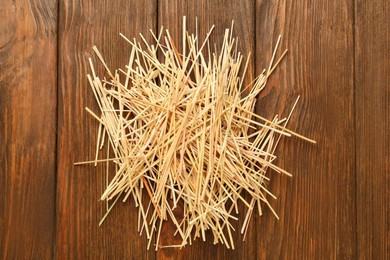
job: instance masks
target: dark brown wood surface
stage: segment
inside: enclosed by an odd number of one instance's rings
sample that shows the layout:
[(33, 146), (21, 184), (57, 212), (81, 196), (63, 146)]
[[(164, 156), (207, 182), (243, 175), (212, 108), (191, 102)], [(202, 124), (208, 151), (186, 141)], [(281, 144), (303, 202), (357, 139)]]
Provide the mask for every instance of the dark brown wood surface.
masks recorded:
[(0, 259), (47, 259), (53, 256), (54, 243), (55, 204), (56, 140), (56, 102), (57, 88), (56, 84), (57, 74), (57, 5), (55, 0), (30, 1), (2, 1), (0, 7), (0, 148)]
[(146, 237), (139, 237), (136, 223), (138, 211), (132, 203), (125, 204), (121, 203), (113, 210), (105, 223), (99, 229), (98, 224), (105, 212), (106, 204), (98, 200), (103, 192), (105, 178), (104, 165), (74, 167), (72, 163), (94, 157), (95, 147), (89, 144), (96, 143), (98, 123), (83, 108), (87, 106), (93, 110), (98, 111), (93, 95), (87, 81), (86, 74), (90, 72), (88, 58), (92, 57), (97, 69), (97, 73), (104, 76), (104, 71), (97, 61), (91, 47), (96, 45), (104, 56), (108, 65), (116, 68), (123, 67), (128, 61), (129, 44), (120, 37), (120, 32), (131, 37), (135, 36), (150, 29), (155, 30), (156, 3), (152, 1), (103, 1), (92, 1), (61, 1), (59, 6), (60, 10), (59, 23), (59, 52), (58, 69), (59, 73), (58, 92), (58, 145), (57, 156), (58, 160), (57, 179), (56, 246), (56, 257), (60, 259), (64, 258), (83, 259), (87, 258), (96, 259), (103, 257), (119, 259), (133, 259), (154, 258), (155, 252), (146, 250)]
[(353, 2), (319, 0), (321, 1), (277, 1), (272, 3), (268, 1), (257, 1), (257, 19), (256, 64), (257, 72), (268, 65), (272, 49), (279, 34), (283, 35), (282, 49), (289, 48), (289, 55), (270, 80), (258, 103), (257, 113), (271, 116), (276, 113), (287, 115), (295, 99), (301, 94), (300, 101), (289, 125), (293, 129), (316, 140), (318, 144), (314, 145), (294, 138), (283, 139), (278, 150), (279, 164), (294, 175), (292, 179), (273, 174), (275, 178), (271, 184), (271, 189), (280, 198), (272, 204), (281, 217), (278, 222), (270, 213), (259, 219), (258, 228), (258, 244), (260, 248), (271, 248), (275, 250), (262, 250), (259, 258), (308, 259), (338, 258), (345, 259), (356, 258), (356, 225), (355, 160), (354, 93)]
[(356, 193), (357, 213), (357, 239), (358, 255), (360, 259), (390, 259), (390, 122), (390, 1), (379, 1), (374, 4), (370, 1), (357, 1), (355, 8), (355, 84), (356, 102), (355, 106), (356, 126), (356, 181), (357, 189)]
[[(134, 0), (104, 1), (42, 0), (38, 1), (6, 0), (0, 6), (0, 182), (0, 257), (6, 259), (86, 259), (139, 259), (143, 258), (162, 259), (390, 259), (390, 80), (390, 5), (388, 1), (303, 1), (254, 0), (234, 1), (221, 0), (183, 1)], [(73, 162), (94, 158), (98, 124), (83, 108), (87, 106), (97, 112), (97, 106), (85, 76), (90, 72), (88, 61), (89, 56), (98, 64), (92, 50), (93, 45), (97, 46), (111, 67), (122, 67), (127, 63), (129, 46), (118, 34), (123, 33), (130, 38), (137, 37), (139, 32), (148, 35), (149, 28), (156, 32), (162, 26), (169, 29), (173, 39), (180, 39), (183, 14), (187, 16), (187, 28), (194, 33), (196, 16), (201, 40), (212, 25), (217, 25), (211, 41), (218, 43), (225, 28), (230, 27), (233, 19), (235, 35), (239, 37), (239, 47), (244, 54), (252, 53), (248, 74), (251, 78), (267, 67), (278, 35), (283, 36), (278, 54), (288, 47), (288, 55), (275, 72), (260, 96), (256, 109), (258, 114), (270, 117), (276, 113), (286, 116), (297, 96), (301, 98), (289, 125), (291, 129), (317, 140), (316, 146), (295, 138), (283, 138), (277, 151), (277, 164), (293, 174), (292, 178), (270, 172), (269, 189), (279, 198), (270, 202), (281, 218), (277, 221), (270, 210), (265, 209), (262, 216), (253, 217), (245, 242), (239, 232), (240, 220), (237, 225), (235, 250), (228, 250), (222, 245), (212, 245), (211, 238), (205, 242), (199, 241), (182, 249), (146, 250), (147, 239), (137, 233), (137, 210), (131, 202), (117, 204), (101, 228), (97, 226), (107, 206), (99, 200), (105, 183), (104, 165), (74, 167)], [(162, 243), (167, 244), (175, 240), (171, 238), (172, 228), (168, 223), (163, 226)], [(104, 75), (103, 68), (97, 66), (98, 75)]]

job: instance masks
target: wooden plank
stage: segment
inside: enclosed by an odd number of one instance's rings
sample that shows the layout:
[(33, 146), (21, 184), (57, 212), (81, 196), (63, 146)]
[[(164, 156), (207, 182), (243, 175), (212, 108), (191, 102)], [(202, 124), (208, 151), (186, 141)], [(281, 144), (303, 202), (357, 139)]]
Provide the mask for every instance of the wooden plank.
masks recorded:
[(0, 152), (0, 259), (49, 259), (53, 253), (53, 246), (55, 199), (55, 162), (56, 140), (56, 83), (57, 9), (56, 1), (50, 0), (39, 1), (2, 1), (0, 8), (0, 36), (0, 140), (2, 144)]
[(301, 94), (301, 100), (296, 109), (289, 125), (291, 129), (317, 140), (317, 144), (313, 145), (296, 138), (283, 138), (277, 152), (278, 157), (277, 164), (293, 174), (292, 178), (271, 173), (273, 178), (269, 188), (279, 199), (271, 203), (281, 218), (278, 222), (268, 209), (258, 221), (258, 259), (332, 259), (337, 258), (356, 259), (355, 146), (354, 111), (353, 30), (353, 2), (331, 1), (269, 1), (257, 0), (256, 9), (256, 72), (267, 67), (278, 35), (284, 35), (279, 55), (283, 49), (289, 48), (288, 55), (268, 83), (268, 87), (263, 92), (257, 108), (258, 113), (270, 117), (276, 113), (287, 116), (297, 96)]
[(130, 53), (130, 45), (119, 36), (120, 31), (131, 39), (141, 33), (147, 34), (150, 29), (155, 30), (156, 14), (156, 3), (152, 0), (145, 1), (127, 0), (115, 1), (79, 1), (65, 0), (60, 2), (59, 49), (59, 101), (58, 134), (58, 161), (56, 243), (57, 241), (56, 258), (95, 259), (105, 258), (110, 259), (132, 259), (154, 258), (156, 253), (146, 250), (146, 239), (144, 235), (140, 237), (137, 230), (137, 210), (133, 202), (118, 203), (111, 212), (101, 228), (97, 226), (105, 211), (106, 204), (98, 200), (103, 192), (105, 179), (104, 165), (95, 166), (82, 166), (74, 167), (73, 162), (94, 159), (98, 123), (83, 109), (87, 106), (98, 113), (98, 107), (86, 78), (87, 73), (91, 73), (88, 63), (88, 58), (92, 56), (98, 74), (102, 79), (105, 75), (102, 68), (93, 52), (92, 48), (95, 44), (104, 56), (110, 68), (124, 68), (128, 61)]
[(355, 23), (356, 27), (355, 42), (356, 55), (355, 61), (356, 110), (357, 184), (357, 195), (358, 251), (360, 259), (387, 259), (390, 255), (390, 150), (390, 88), (390, 25), (390, 1), (355, 1)]
[[(195, 34), (195, 19), (198, 18), (198, 34), (201, 43), (213, 24), (216, 26), (210, 41), (218, 47), (223, 37), (225, 29), (231, 27), (232, 20), (234, 20), (234, 35), (239, 38), (239, 50), (247, 56), (251, 51), (253, 58), (254, 50), (254, 1), (247, 0), (243, 1), (218, 1), (214, 0), (210, 1), (203, 0), (201, 1), (159, 1), (158, 6), (158, 29), (162, 26), (168, 29), (178, 48), (180, 50), (182, 46), (182, 22), (183, 16), (187, 16), (187, 27), (190, 32)], [(181, 250), (164, 248), (158, 251), (157, 257), (160, 259), (184, 259), (188, 258), (201, 259), (256, 259), (256, 230), (253, 219), (245, 242), (240, 232), (244, 214), (241, 213), (241, 218), (235, 227), (237, 228), (233, 235), (235, 243), (235, 250), (227, 250), (223, 244), (213, 245), (211, 236), (207, 236), (205, 243), (198, 238), (193, 245), (187, 246)], [(162, 244), (165, 245), (177, 244), (181, 242), (180, 237), (179, 240), (171, 237), (176, 228), (168, 223), (164, 223), (162, 234)], [(252, 57), (247, 73), (248, 77), (254, 77), (254, 61)]]

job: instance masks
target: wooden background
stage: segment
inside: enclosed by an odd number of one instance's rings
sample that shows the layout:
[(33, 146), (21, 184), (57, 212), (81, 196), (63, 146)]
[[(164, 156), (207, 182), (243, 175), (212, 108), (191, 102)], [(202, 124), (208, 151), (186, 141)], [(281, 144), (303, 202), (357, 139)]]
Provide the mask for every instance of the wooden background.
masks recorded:
[[(147, 259), (336, 259), (390, 259), (390, 79), (390, 6), (389, 1), (356, 0), (340, 1), (319, 0), (315, 1), (299, 0), (280, 1), (256, 0), (229, 1), (217, 0), (188, 1), (136, 0), (99, 1), (51, 0), (2, 0), (0, 7), (0, 257), (10, 259), (88, 258)], [(283, 139), (277, 152), (279, 165), (294, 174), (293, 178), (273, 174), (270, 188), (279, 198), (271, 203), (281, 218), (278, 222), (268, 209), (262, 217), (254, 216), (246, 242), (241, 242), (241, 234), (235, 234), (236, 250), (226, 250), (223, 245), (213, 246), (210, 241), (182, 249), (146, 250), (146, 238), (138, 235), (136, 228), (136, 210), (131, 202), (117, 205), (103, 226), (98, 229), (98, 223), (104, 212), (104, 203), (98, 201), (104, 185), (103, 166), (73, 167), (73, 162), (93, 158), (98, 124), (84, 110), (85, 105), (96, 109), (94, 98), (87, 84), (88, 58), (93, 55), (92, 46), (97, 45), (112, 67), (124, 66), (128, 59), (129, 45), (119, 37), (119, 31), (131, 38), (163, 26), (169, 29), (173, 37), (179, 37), (183, 15), (187, 15), (189, 28), (193, 30), (198, 16), (200, 34), (204, 35), (212, 24), (216, 25), (213, 42), (221, 38), (223, 30), (235, 19), (235, 33), (240, 39), (240, 50), (254, 55), (249, 67), (249, 75), (254, 76), (267, 66), (278, 35), (283, 34), (282, 49), (289, 48), (289, 53), (269, 82), (258, 103), (257, 113), (267, 116), (288, 111), (298, 94), (302, 96), (289, 128), (317, 140), (316, 146), (295, 138)], [(163, 236), (164, 243), (170, 241), (169, 236)], [(170, 226), (164, 226), (164, 233), (169, 231)]]

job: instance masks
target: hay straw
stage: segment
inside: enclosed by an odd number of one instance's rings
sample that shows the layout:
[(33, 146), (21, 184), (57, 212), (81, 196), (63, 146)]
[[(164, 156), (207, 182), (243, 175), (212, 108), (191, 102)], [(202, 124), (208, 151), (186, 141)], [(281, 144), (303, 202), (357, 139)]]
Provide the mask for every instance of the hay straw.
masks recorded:
[[(138, 208), (138, 229), (140, 233), (144, 232), (149, 240), (148, 249), (155, 238), (155, 249), (166, 246), (183, 247), (197, 238), (206, 239), (206, 231), (212, 233), (214, 243), (222, 243), (228, 248), (234, 248), (233, 232), (240, 202), (247, 208), (241, 231), (245, 238), (256, 204), (260, 215), (262, 211), (261, 206), (266, 205), (278, 217), (266, 197), (276, 198), (266, 187), (268, 169), (291, 176), (288, 172), (275, 165), (275, 149), (281, 137), (294, 135), (310, 142), (315, 142), (286, 128), (291, 112), (287, 119), (282, 119), (277, 116), (267, 119), (253, 113), (257, 95), (266, 85), (267, 80), (286, 53), (273, 64), (280, 41), (279, 37), (268, 68), (246, 87), (242, 87), (248, 62), (242, 68), (243, 56), (236, 51), (237, 39), (232, 38), (232, 30), (226, 29), (219, 54), (210, 52), (209, 39), (213, 26), (202, 43), (198, 41), (198, 36), (187, 33), (184, 17), (182, 54), (180, 54), (168, 31), (153, 36), (155, 42), (151, 46), (141, 34), (142, 43), (123, 37), (132, 47), (127, 68), (111, 71), (97, 48), (92, 48), (105, 68), (110, 79), (99, 79), (90, 59), (92, 75), (87, 76), (93, 93), (100, 109), (99, 114), (85, 108), (99, 123), (95, 160), (78, 163), (74, 165), (107, 163), (107, 186), (100, 199), (113, 202), (107, 210), (99, 225), (101, 225), (120, 197), (125, 202), (130, 196)], [(160, 245), (160, 234), (164, 221), (171, 221), (176, 228), (176, 234), (183, 241), (178, 245)], [(107, 143), (114, 155), (111, 159), (98, 159), (99, 150)], [(108, 163), (116, 164), (115, 176), (108, 181)]]

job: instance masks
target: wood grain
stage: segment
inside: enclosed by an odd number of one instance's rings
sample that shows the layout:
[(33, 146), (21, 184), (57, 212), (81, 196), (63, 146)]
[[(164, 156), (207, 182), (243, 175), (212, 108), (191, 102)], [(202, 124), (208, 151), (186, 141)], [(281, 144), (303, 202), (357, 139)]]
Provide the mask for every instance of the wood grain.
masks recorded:
[(47, 259), (51, 257), (53, 252), (52, 242), (54, 237), (55, 188), (56, 116), (56, 44), (57, 6), (56, 1), (48, 0), (40, 1), (2, 1), (0, 8), (0, 120), (0, 185), (0, 259)]
[(106, 203), (99, 201), (104, 188), (105, 175), (103, 164), (97, 167), (89, 166), (74, 167), (72, 163), (94, 158), (98, 124), (84, 109), (87, 106), (97, 113), (98, 107), (87, 81), (86, 73), (91, 73), (88, 63), (88, 58), (92, 57), (101, 78), (107, 76), (92, 51), (93, 44), (97, 46), (111, 68), (123, 67), (128, 62), (130, 46), (119, 35), (120, 31), (131, 39), (141, 33), (146, 34), (149, 29), (155, 30), (156, 13), (156, 5), (155, 1), (96, 1), (77, 1), (65, 0), (60, 2), (59, 49), (59, 104), (58, 127), (58, 161), (56, 243), (56, 258), (93, 259), (105, 258), (110, 259), (145, 259), (154, 257), (154, 251), (146, 251), (146, 240), (144, 236), (140, 237), (137, 230), (137, 210), (132, 202), (118, 203), (100, 229), (98, 224), (105, 211)]
[(356, 111), (356, 134), (357, 168), (356, 174), (357, 188), (358, 253), (360, 259), (388, 259), (390, 255), (390, 150), (390, 31), (390, 1), (355, 1), (355, 40), (356, 44), (355, 61)]
[(289, 52), (287, 57), (270, 80), (258, 103), (257, 112), (269, 117), (276, 113), (287, 116), (296, 97), (301, 94), (301, 100), (288, 127), (318, 141), (315, 146), (295, 138), (283, 139), (277, 152), (279, 156), (278, 165), (292, 173), (293, 178), (271, 174), (273, 178), (269, 188), (279, 197), (272, 204), (280, 216), (280, 221), (276, 220), (270, 211), (265, 211), (264, 216), (258, 219), (258, 259), (356, 259), (355, 150), (354, 107), (353, 32), (353, 2), (321, 1), (266, 1), (258, 0), (256, 6), (256, 72), (267, 67), (278, 35), (283, 35), (282, 50), (288, 48)]
[[(48, 259), (52, 258), (99, 259), (155, 259), (388, 259), (390, 255), (390, 137), (390, 47), (390, 4), (386, 1), (358, 1), (252, 0), (236, 1), (220, 0), (182, 1), (134, 0), (104, 1), (5, 0), (0, 5), (0, 139), (2, 145), (0, 152), (0, 257), (6, 259)], [(157, 252), (146, 250), (147, 240), (137, 232), (137, 210), (132, 202), (118, 204), (100, 229), (97, 225), (105, 211), (105, 203), (98, 200), (104, 188), (104, 165), (74, 167), (73, 162), (94, 158), (98, 123), (83, 109), (87, 106), (94, 111), (98, 109), (86, 78), (89, 56), (98, 64), (91, 47), (96, 44), (111, 68), (122, 67), (128, 62), (129, 45), (118, 36), (120, 31), (130, 38), (164, 26), (176, 40), (181, 37), (183, 15), (187, 15), (187, 27), (195, 33), (195, 17), (199, 17), (199, 34), (202, 41), (212, 24), (217, 26), (210, 41), (217, 43), (222, 39), (224, 29), (231, 26), (231, 19), (235, 20), (235, 34), (239, 39), (239, 49), (246, 54), (252, 52), (254, 58), (249, 65), (248, 76), (252, 77), (267, 66), (278, 35), (284, 35), (278, 54), (288, 47), (289, 53), (272, 76), (257, 105), (257, 113), (270, 118), (276, 113), (287, 116), (296, 97), (302, 96), (289, 125), (291, 129), (318, 141), (313, 145), (295, 138), (282, 139), (277, 154), (277, 164), (293, 174), (293, 179), (270, 172), (269, 189), (279, 198), (271, 203), (281, 218), (277, 221), (269, 209), (264, 208), (263, 216), (253, 218), (245, 243), (238, 229), (235, 233), (236, 250), (228, 250), (222, 245), (212, 245), (211, 239), (205, 242), (199, 240), (183, 249), (163, 249)], [(164, 244), (176, 243), (171, 236), (173, 227), (168, 224), (163, 226), (162, 240)], [(102, 67), (98, 65), (97, 72), (102, 78), (105, 74)], [(175, 40), (180, 50), (181, 41)]]
[[(254, 62), (253, 57), (254, 51), (254, 1), (222, 1), (218, 0), (206, 1), (158, 1), (158, 27), (163, 26), (168, 29), (180, 49), (182, 45), (181, 41), (182, 37), (183, 16), (187, 16), (187, 27), (190, 33), (196, 33), (196, 17), (198, 20), (198, 33), (201, 44), (212, 25), (216, 26), (214, 31), (210, 39), (211, 46), (216, 45), (218, 50), (218, 46), (222, 40), (225, 29), (231, 27), (232, 20), (234, 20), (234, 35), (239, 38), (238, 48), (247, 58), (250, 52), (253, 60), (249, 63), (247, 74), (249, 78), (254, 76)], [(242, 212), (241, 220), (235, 225), (236, 231), (234, 232), (235, 250), (228, 250), (223, 244), (213, 245), (211, 236), (207, 237), (205, 243), (198, 238), (192, 246), (188, 246), (181, 250), (175, 249), (163, 249), (157, 252), (158, 259), (185, 259), (189, 257), (191, 259), (256, 259), (256, 229), (252, 221), (245, 242), (240, 232), (244, 212)], [(164, 234), (162, 243), (167, 245), (180, 243), (171, 237), (175, 229), (173, 225), (165, 224), (162, 229)]]

